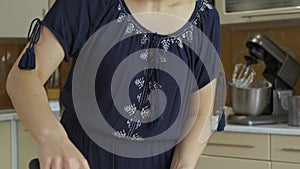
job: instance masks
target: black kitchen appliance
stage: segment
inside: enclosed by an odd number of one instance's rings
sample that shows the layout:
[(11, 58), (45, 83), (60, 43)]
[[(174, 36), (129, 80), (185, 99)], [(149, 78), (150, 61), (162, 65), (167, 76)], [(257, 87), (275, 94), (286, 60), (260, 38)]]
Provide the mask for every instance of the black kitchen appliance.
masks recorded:
[(227, 121), (228, 123), (250, 125), (261, 124), (284, 123), (288, 121), (288, 113), (287, 113), (285, 101), (287, 97), (293, 94), (293, 89), (297, 81), (300, 74), (300, 66), (289, 54), (285, 52), (280, 48), (266, 36), (262, 34), (254, 33), (249, 36), (245, 43), (249, 50), (249, 56), (245, 56), (246, 65), (250, 65), (255, 64), (260, 60), (264, 61), (266, 67), (263, 72), (263, 76), (272, 84), (272, 95), (270, 99), (270, 105), (268, 105), (263, 115), (255, 116), (247, 116), (233, 115), (229, 116)]

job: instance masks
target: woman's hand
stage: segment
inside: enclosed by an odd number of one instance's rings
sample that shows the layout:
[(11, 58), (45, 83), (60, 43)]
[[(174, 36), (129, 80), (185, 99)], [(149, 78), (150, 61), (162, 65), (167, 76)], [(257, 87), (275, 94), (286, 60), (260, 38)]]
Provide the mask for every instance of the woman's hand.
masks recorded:
[(73, 145), (71, 141), (66, 137), (59, 138), (58, 136), (53, 135), (48, 137), (43, 141), (39, 144), (39, 156), (40, 168), (43, 169), (89, 169), (89, 166), (87, 161), (77, 148)]

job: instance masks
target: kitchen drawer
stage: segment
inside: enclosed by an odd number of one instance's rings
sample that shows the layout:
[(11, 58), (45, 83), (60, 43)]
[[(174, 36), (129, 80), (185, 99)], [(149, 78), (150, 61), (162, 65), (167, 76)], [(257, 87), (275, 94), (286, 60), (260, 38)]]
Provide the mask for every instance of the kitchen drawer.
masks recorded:
[(231, 157), (244, 158), (251, 159), (270, 160), (270, 135), (266, 134), (239, 133), (233, 132), (216, 132), (211, 138), (203, 154), (208, 155), (218, 156)]
[(271, 162), (265, 161), (254, 160), (240, 159), (229, 158), (223, 157), (219, 157), (207, 156), (203, 155), (200, 159), (195, 169), (271, 169)]
[(31, 135), (22, 123), (19, 120), (18, 125), (18, 129), (19, 145), (19, 169), (28, 169), (28, 165), (30, 160), (38, 157), (38, 147), (37, 143), (34, 140)]
[(272, 162), (272, 169), (300, 169), (300, 164), (283, 163), (273, 162)]
[(300, 163), (300, 136), (290, 136), (276, 135), (272, 135), (271, 138), (271, 160), (274, 161), (290, 162), (295, 163)]
[(0, 168), (6, 169), (10, 169), (11, 167), (11, 137), (10, 122), (4, 121), (6, 122), (0, 122)]

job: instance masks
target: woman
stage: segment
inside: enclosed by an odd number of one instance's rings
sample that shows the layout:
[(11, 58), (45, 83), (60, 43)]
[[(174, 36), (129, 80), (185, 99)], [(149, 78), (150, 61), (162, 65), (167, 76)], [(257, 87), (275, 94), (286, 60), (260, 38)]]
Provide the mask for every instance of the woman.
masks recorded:
[[(219, 28), (219, 21), (217, 11), (205, 0), (99, 0), (57, 0), (46, 16), (43, 21), (37, 21), (29, 42), (10, 72), (7, 82), (7, 91), (19, 116), (39, 145), (39, 161), (42, 169), (98, 169), (103, 168), (126, 169), (130, 168), (173, 169), (194, 169), (197, 162), (211, 134), (211, 117), (216, 85), (215, 76), (211, 77), (201, 62), (183, 41), (191, 41), (199, 37), (193, 32), (195, 27), (204, 33), (213, 45), (214, 50), (218, 53), (220, 49)], [(196, 116), (188, 115), (185, 119), (194, 121), (182, 139), (178, 139), (182, 133), (182, 129), (175, 130), (175, 136), (154, 139), (147, 142), (147, 138), (158, 135), (171, 128), (171, 123), (176, 121), (175, 115), (180, 116), (177, 110), (180, 96), (177, 91), (181, 86), (176, 85), (175, 79), (155, 68), (169, 62), (168, 52), (173, 53), (186, 63), (195, 77), (196, 87), (186, 83), (184, 87), (188, 86), (197, 96), (192, 95), (192, 103), (198, 104), (200, 98), (200, 105), (191, 109), (196, 112)], [(103, 116), (115, 132), (104, 131), (104, 129), (95, 127), (82, 119), (82, 114), (78, 113), (79, 104), (89, 98), (82, 98), (80, 91), (84, 88), (81, 84), (80, 77), (75, 72), (82, 72), (88, 77), (88, 71), (93, 63), (89, 57), (97, 52), (101, 55), (105, 55), (95, 75), (96, 80), (89, 82), (95, 84), (96, 102)], [(65, 109), (60, 124), (54, 116), (49, 107), (46, 93), (43, 86), (51, 74), (63, 60), (69, 61), (72, 57), (72, 67), (67, 81), (61, 92), (61, 96)], [(116, 108), (112, 104), (115, 99), (119, 98), (118, 87), (123, 85), (123, 77), (130, 77), (129, 66), (124, 68), (125, 73), (117, 79), (118, 83), (116, 91), (117, 97), (111, 96), (113, 76), (120, 63), (128, 56), (139, 51), (140, 63), (147, 68), (143, 71), (136, 72), (129, 86), (130, 94), (130, 99), (133, 104), (120, 106), (122, 110)], [(148, 21), (137, 13), (153, 13), (152, 17), (158, 13), (181, 18), (186, 24), (176, 24), (165, 29), (155, 29), (161, 25), (147, 22)], [(154, 102), (161, 99), (160, 95), (150, 95), (150, 93), (157, 90), (165, 90), (165, 94), (168, 101), (162, 114), (152, 116), (148, 114), (154, 111)], [(138, 154), (130, 154), (115, 149), (120, 144), (132, 146), (138, 145), (144, 141), (146, 146), (151, 143), (149, 154), (143, 154), (146, 150), (137, 147)], [(108, 40), (111, 45), (107, 52), (95, 50), (108, 44)], [(175, 144), (171, 147), (161, 148), (166, 140)], [(113, 149), (102, 146), (102, 140), (106, 140)], [(87, 64), (84, 68), (76, 68), (76, 62)], [(95, 137), (89, 133), (90, 128), (97, 133)], [(112, 22), (115, 23), (108, 29), (103, 29)], [(119, 111), (123, 111), (128, 118), (121, 116)], [(148, 121), (140, 122), (149, 115)], [(160, 50), (151, 52), (152, 47)], [(139, 116), (131, 116), (139, 112)], [(155, 150), (160, 153), (150, 153)], [(119, 33), (123, 38), (118, 39)], [(86, 106), (87, 111), (90, 106)]]

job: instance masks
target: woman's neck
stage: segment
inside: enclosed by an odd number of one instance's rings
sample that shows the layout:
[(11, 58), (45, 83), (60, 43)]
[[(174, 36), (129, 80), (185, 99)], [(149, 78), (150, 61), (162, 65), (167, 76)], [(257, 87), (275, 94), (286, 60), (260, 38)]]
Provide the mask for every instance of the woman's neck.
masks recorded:
[[(149, 7), (157, 9), (159, 8), (163, 8), (173, 6), (178, 5), (185, 2), (186, 1), (196, 1), (194, 0), (132, 0), (135, 1), (139, 1), (143, 3)], [(129, 1), (131, 0), (126, 0)]]

